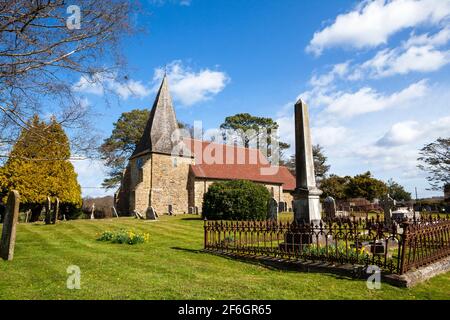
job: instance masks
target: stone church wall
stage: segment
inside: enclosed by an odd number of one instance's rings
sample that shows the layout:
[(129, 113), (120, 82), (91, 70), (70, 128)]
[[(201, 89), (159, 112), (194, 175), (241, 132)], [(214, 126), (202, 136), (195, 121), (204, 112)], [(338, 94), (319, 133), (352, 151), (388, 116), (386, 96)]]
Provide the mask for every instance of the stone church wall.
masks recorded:
[(189, 165), (193, 163), (193, 159), (185, 157), (174, 157), (170, 155), (160, 154), (154, 153), (152, 161), (153, 168), (152, 175), (151, 204), (155, 209), (158, 214), (165, 214), (169, 213), (169, 205), (172, 205), (173, 212), (176, 214), (188, 213), (188, 187)]
[(151, 186), (151, 171), (152, 163), (150, 155), (144, 155), (130, 160), (130, 187), (130, 199), (129, 203), (131, 213), (135, 210), (139, 212), (144, 215), (149, 205), (149, 193)]
[(292, 211), (293, 209), (293, 204), (292, 206), (293, 198), (292, 192), (288, 191), (283, 191), (283, 201), (286, 202), (287, 207), (287, 211)]

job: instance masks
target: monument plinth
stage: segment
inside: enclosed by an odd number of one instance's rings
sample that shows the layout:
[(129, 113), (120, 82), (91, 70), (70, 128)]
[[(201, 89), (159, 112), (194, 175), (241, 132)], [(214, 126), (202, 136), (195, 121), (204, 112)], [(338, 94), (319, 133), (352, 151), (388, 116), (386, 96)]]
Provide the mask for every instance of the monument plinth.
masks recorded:
[(315, 178), (314, 166), (311, 136), (310, 132), (308, 106), (300, 99), (295, 105), (295, 135), (296, 157), (296, 188), (294, 192), (294, 213), (296, 221), (300, 223), (304, 222), (318, 224), (321, 219), (321, 215), (320, 196), (323, 192), (317, 188)]

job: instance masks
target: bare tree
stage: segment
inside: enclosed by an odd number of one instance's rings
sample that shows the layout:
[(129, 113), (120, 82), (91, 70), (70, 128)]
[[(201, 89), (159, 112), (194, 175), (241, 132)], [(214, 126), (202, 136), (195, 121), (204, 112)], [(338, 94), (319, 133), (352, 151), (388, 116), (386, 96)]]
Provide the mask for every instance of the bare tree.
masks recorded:
[(0, 0), (0, 155), (4, 156), (6, 151), (16, 140), (20, 129), (29, 129), (30, 124), (28, 120), (33, 114), (52, 113), (65, 128), (84, 134), (75, 134), (72, 146), (76, 152), (87, 151), (92, 136), (86, 135), (86, 127), (88, 123), (89, 108), (74, 93), (73, 85), (81, 78), (89, 82), (100, 82), (107, 77), (112, 75), (120, 80), (123, 63), (119, 48), (120, 39), (132, 31), (130, 20), (136, 3), (131, 1), (111, 0), (107, 1), (91, 0), (68, 1), (62, 0)]
[(432, 190), (442, 190), (446, 184), (450, 184), (450, 138), (439, 138), (435, 141), (424, 146), (420, 151), (420, 156), (418, 159), (421, 163), (417, 166), (428, 173), (427, 179), (429, 182)]

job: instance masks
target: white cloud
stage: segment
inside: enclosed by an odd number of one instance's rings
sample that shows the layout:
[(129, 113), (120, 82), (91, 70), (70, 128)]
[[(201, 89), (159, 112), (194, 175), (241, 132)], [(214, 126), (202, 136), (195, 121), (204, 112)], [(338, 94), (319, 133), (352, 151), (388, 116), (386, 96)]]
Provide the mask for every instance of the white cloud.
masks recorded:
[(125, 83), (120, 83), (112, 80), (109, 84), (110, 88), (122, 98), (122, 99), (127, 100), (130, 96), (133, 97), (142, 98), (148, 96), (150, 93), (152, 91), (140, 82), (140, 81), (130, 80)]
[(317, 75), (313, 75), (310, 80), (310, 84), (313, 86), (326, 86), (330, 84), (334, 81), (336, 77), (341, 77), (341, 78), (348, 73), (349, 69), (350, 62), (345, 62), (343, 63), (335, 64), (330, 72), (327, 73), (319, 76)]
[(306, 50), (315, 54), (320, 55), (324, 49), (337, 46), (348, 46), (356, 48), (375, 47), (381, 44), (385, 44), (392, 35), (402, 30), (424, 24), (437, 25), (449, 17), (450, 13), (450, 0), (398, 0), (394, 1), (380, 0), (365, 0), (352, 11), (337, 16), (333, 23), (322, 30), (315, 33)]
[(389, 130), (381, 139), (377, 141), (377, 145), (384, 146), (391, 146), (407, 144), (415, 141), (422, 133), (422, 129), (417, 121), (403, 121), (405, 122), (400, 122), (393, 125)]
[(385, 109), (405, 104), (417, 98), (424, 96), (428, 88), (426, 80), (422, 80), (412, 84), (403, 90), (393, 93), (390, 95), (383, 95), (374, 89), (369, 87), (365, 87), (353, 93), (343, 92), (332, 93), (328, 100), (330, 101), (326, 109), (327, 112), (343, 117), (351, 117), (362, 114), (379, 111)]
[(437, 120), (421, 124), (416, 121), (404, 121), (394, 124), (382, 138), (377, 141), (376, 145), (386, 147), (403, 145), (413, 143), (425, 139), (429, 141), (433, 140), (440, 136), (445, 136), (450, 135), (450, 116), (448, 117), (444, 117)]
[(424, 45), (439, 46), (447, 44), (450, 39), (450, 27), (445, 27), (435, 34), (431, 36), (428, 33), (419, 35), (412, 34), (405, 44), (406, 47), (418, 46)]
[(343, 142), (347, 137), (349, 133), (348, 129), (342, 126), (323, 126), (319, 127), (312, 127), (311, 130), (312, 139), (314, 144), (320, 144), (321, 146), (328, 147), (343, 143)]
[(412, 72), (430, 72), (438, 70), (450, 62), (450, 51), (440, 51), (431, 46), (428, 45), (424, 46), (414, 46), (410, 47), (405, 50), (401, 48), (387, 49), (378, 52), (375, 57), (367, 61), (354, 69), (353, 75), (349, 76), (349, 80), (357, 80), (363, 78), (365, 76), (373, 78), (380, 78), (400, 74), (406, 74)]
[(152, 91), (144, 85), (141, 81), (132, 80), (128, 80), (124, 82), (117, 81), (115, 73), (111, 75), (96, 75), (89, 77), (82, 76), (79, 80), (73, 87), (75, 91), (84, 93), (97, 95), (101, 96), (105, 94), (105, 91), (109, 91), (114, 93), (118, 95), (122, 99), (126, 100), (130, 97), (141, 98), (148, 96)]
[[(186, 67), (179, 61), (174, 61), (167, 66), (167, 75), (169, 79), (169, 86), (174, 99), (180, 101), (183, 105), (188, 106), (211, 99), (214, 96), (221, 92), (229, 82), (229, 77), (223, 72), (207, 69), (203, 69), (197, 72), (192, 71), (191, 69)], [(154, 79), (156, 86), (158, 86), (164, 74), (164, 68), (159, 68), (155, 70)]]
[(90, 77), (86, 77), (82, 76), (79, 80), (73, 87), (74, 91), (90, 94), (99, 95), (103, 95), (104, 93), (104, 89), (102, 85), (101, 84), (101, 78), (97, 76)]

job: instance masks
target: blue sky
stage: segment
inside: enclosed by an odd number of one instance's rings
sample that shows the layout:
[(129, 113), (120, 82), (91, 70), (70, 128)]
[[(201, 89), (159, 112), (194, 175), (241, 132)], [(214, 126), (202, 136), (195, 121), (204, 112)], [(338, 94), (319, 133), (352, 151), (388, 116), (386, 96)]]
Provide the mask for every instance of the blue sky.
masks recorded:
[[(426, 176), (415, 167), (418, 149), (426, 143), (450, 134), (450, 79), (449, 75), (450, 49), (450, 0), (342, 1), (238, 0), (143, 0), (143, 13), (135, 17), (136, 24), (147, 28), (146, 33), (126, 38), (123, 43), (130, 79), (126, 87), (113, 80), (106, 81), (109, 89), (116, 92), (120, 99), (112, 98), (110, 106), (105, 103), (105, 92), (81, 79), (76, 85), (79, 95), (100, 114), (95, 121), (99, 131), (105, 137), (111, 133), (112, 125), (122, 112), (137, 108), (150, 108), (163, 71), (166, 65), (178, 120), (189, 123), (202, 119), (204, 128), (217, 128), (226, 116), (242, 112), (274, 118), (279, 122), (281, 138), (293, 144), (293, 104), (300, 96), (310, 107), (313, 142), (323, 145), (333, 174), (352, 175), (370, 170), (376, 177), (385, 180), (392, 178), (401, 183), (412, 193), (417, 186), (420, 196), (441, 195), (427, 190)], [(103, 179), (104, 167), (97, 161), (84, 160), (74, 162), (82, 187), (98, 187)], [(105, 191), (94, 188), (83, 188), (83, 195), (103, 195)]]

